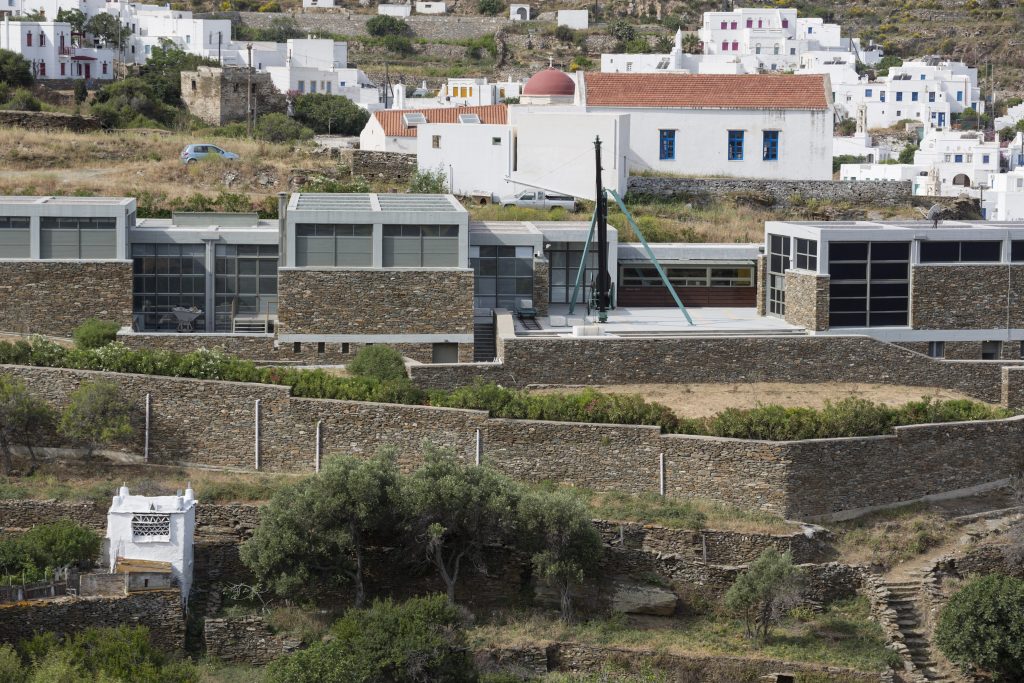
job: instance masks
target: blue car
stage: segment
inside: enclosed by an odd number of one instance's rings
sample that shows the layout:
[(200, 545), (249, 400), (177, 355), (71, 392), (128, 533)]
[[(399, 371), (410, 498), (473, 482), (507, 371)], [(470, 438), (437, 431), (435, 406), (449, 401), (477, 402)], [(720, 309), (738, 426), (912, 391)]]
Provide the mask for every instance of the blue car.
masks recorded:
[(182, 151), (180, 156), (183, 163), (187, 164), (192, 163), (211, 155), (216, 155), (227, 160), (235, 160), (239, 159), (239, 155), (221, 148), (215, 145), (203, 143), (188, 144)]

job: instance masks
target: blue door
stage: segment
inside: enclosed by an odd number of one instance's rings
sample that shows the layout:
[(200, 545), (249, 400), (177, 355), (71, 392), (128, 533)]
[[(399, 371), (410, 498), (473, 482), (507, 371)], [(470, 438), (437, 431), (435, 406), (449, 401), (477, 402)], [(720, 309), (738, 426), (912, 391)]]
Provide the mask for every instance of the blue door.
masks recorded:
[(937, 123), (938, 127), (944, 127), (945, 125), (945, 113), (939, 113), (938, 115), (938, 119)]

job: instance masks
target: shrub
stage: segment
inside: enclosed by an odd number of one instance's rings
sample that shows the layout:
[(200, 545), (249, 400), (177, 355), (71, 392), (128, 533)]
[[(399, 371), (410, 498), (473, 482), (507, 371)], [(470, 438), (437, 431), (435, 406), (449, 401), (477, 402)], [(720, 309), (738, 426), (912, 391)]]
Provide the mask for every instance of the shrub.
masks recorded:
[(281, 13), (281, 7), (280, 3), (276, 0), (269, 0), (269, 1), (259, 6), (257, 11), (264, 13)]
[(14, 647), (6, 643), (0, 646), (0, 680), (10, 683), (22, 683), (26, 680), (27, 673), (22, 667), (21, 659)]
[(773, 628), (789, 608), (795, 604), (799, 596), (799, 575), (789, 552), (781, 554), (774, 548), (768, 548), (743, 572), (725, 594), (724, 605), (731, 612), (743, 619), (747, 637), (762, 643), (767, 642)]
[(918, 146), (914, 144), (908, 143), (901, 151), (898, 156), (897, 162), (901, 164), (910, 164), (914, 163), (914, 157), (915, 153), (918, 149)]
[(294, 103), (295, 119), (318, 134), (359, 135), (369, 118), (369, 113), (347, 98), (328, 94), (315, 93), (297, 96)]
[(412, 34), (412, 30), (406, 22), (399, 18), (386, 15), (376, 15), (366, 22), (366, 30), (370, 35), (378, 37), (391, 36), (408, 36)]
[(134, 432), (129, 419), (130, 408), (121, 396), (117, 386), (104, 380), (90, 383), (84, 383), (70, 395), (70, 401), (62, 413), (59, 426), (60, 433), (71, 442), (86, 449), (86, 456), (90, 457), (98, 447), (116, 442), (122, 442), (131, 437)]
[(17, 87), (27, 87), (33, 85), (34, 79), (30, 62), (19, 54), (8, 50), (0, 50), (0, 81), (10, 86)]
[(560, 25), (555, 28), (554, 37), (562, 42), (570, 43), (574, 41), (575, 31), (569, 27), (564, 25)]
[(491, 16), (497, 15), (501, 13), (505, 10), (505, 4), (500, 0), (478, 0), (477, 9), (480, 14)]
[(434, 170), (415, 170), (410, 178), (409, 193), (418, 194), (442, 194), (447, 192), (447, 179), (443, 169), (440, 167)]
[(0, 472), (7, 474), (12, 471), (12, 447), (18, 443), (27, 447), (34, 466), (36, 460), (35, 449), (37, 443), (51, 434), (55, 421), (54, 412), (47, 403), (31, 395), (19, 380), (0, 374)]
[(401, 55), (409, 55), (414, 52), (414, 48), (412, 42), (407, 36), (395, 35), (383, 36), (382, 42), (384, 46), (388, 51)]
[(963, 667), (975, 667), (992, 675), (996, 681), (1021, 681), (1024, 677), (1024, 581), (999, 574), (992, 574), (971, 580), (958, 591), (940, 611), (935, 636), (935, 643), (947, 658)]
[(642, 36), (638, 36), (625, 42), (624, 49), (626, 53), (641, 54), (645, 54), (650, 52), (650, 46), (646, 38)]
[(621, 19), (608, 22), (607, 33), (620, 42), (627, 43), (637, 38), (637, 32), (634, 25)]
[(74, 89), (74, 98), (76, 103), (81, 104), (88, 98), (88, 92), (84, 79), (75, 80)]
[(314, 134), (312, 130), (282, 113), (270, 113), (259, 116), (254, 131), (254, 137), (270, 142), (288, 142), (311, 139)]
[(120, 327), (116, 322), (99, 320), (95, 318), (90, 318), (77, 327), (72, 335), (78, 348), (89, 349), (101, 347), (116, 340), (116, 334)]
[(30, 581), (43, 579), (46, 573), (56, 568), (73, 565), (88, 569), (99, 554), (101, 539), (97, 533), (70, 520), (60, 520), (53, 523), (36, 525), (23, 534), (0, 540), (0, 576), (18, 576), (18, 581), (23, 576)]
[(400, 379), (404, 379), (408, 377), (403, 357), (396, 349), (385, 345), (372, 345), (362, 347), (347, 367), (348, 371), (358, 377), (367, 377), (383, 381)]
[(420, 681), (445, 681), (449, 683), (468, 683), (478, 680), (476, 669), (467, 643), (459, 610), (447, 603), (442, 595), (411, 599), (398, 605), (390, 600), (377, 601), (368, 610), (351, 609), (332, 628), (333, 639), (275, 661), (268, 669), (269, 679), (281, 683), (347, 683), (351, 681), (389, 681), (393, 683), (412, 683)]
[(36, 112), (41, 111), (41, 102), (26, 89), (19, 88), (12, 93), (4, 106), (4, 109), (15, 111), (23, 111)]

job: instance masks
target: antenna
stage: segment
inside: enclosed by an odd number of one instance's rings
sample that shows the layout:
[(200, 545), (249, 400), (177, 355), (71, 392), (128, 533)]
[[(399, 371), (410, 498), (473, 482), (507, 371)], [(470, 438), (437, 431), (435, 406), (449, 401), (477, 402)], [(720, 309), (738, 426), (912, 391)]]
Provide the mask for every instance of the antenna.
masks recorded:
[(937, 228), (941, 218), (942, 213), (944, 209), (941, 204), (935, 204), (927, 211), (926, 218), (932, 222), (933, 228)]

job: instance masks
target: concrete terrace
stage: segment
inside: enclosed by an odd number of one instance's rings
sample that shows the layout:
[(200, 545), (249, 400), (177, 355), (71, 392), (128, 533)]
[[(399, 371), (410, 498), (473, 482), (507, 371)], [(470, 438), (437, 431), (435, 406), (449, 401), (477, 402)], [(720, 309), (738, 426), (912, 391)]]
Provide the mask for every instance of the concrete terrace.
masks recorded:
[[(702, 307), (687, 309), (694, 323), (690, 326), (678, 308), (616, 308), (608, 312), (608, 322), (600, 326), (603, 334), (617, 336), (696, 336), (719, 335), (784, 335), (805, 334), (805, 328), (788, 323), (784, 319), (768, 316), (758, 316), (755, 308), (726, 308)], [(574, 313), (570, 317), (568, 304), (550, 304), (550, 316), (537, 318), (542, 330), (528, 330), (516, 317), (515, 328), (517, 336), (572, 336), (574, 325), (597, 325), (597, 313), (587, 314), (586, 305), (578, 304)], [(564, 319), (565, 325), (551, 323), (559, 323)]]

